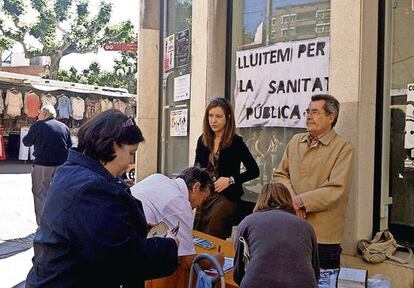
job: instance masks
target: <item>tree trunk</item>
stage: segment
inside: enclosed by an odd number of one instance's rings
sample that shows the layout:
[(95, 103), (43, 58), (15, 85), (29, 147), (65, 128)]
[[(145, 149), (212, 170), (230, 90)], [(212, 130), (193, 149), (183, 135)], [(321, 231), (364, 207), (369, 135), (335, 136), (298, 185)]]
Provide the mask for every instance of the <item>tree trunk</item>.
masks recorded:
[(61, 59), (63, 58), (62, 53), (59, 52), (55, 54), (50, 56), (51, 60), (51, 63), (49, 69), (49, 75), (50, 79), (55, 80), (57, 80), (58, 76), (58, 73)]

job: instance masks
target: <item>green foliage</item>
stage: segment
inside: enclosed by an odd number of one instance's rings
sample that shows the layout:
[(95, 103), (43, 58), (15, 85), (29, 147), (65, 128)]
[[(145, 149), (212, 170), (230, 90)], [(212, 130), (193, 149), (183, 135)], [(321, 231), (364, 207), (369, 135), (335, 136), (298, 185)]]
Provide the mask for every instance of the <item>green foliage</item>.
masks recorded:
[(137, 68), (137, 52), (122, 52), (121, 59), (115, 61), (112, 72), (102, 71), (98, 62), (92, 62), (87, 69), (80, 72), (72, 66), (69, 70), (60, 70), (57, 79), (61, 81), (66, 81), (70, 82), (95, 85), (102, 86), (106, 86), (118, 88), (126, 88), (130, 93), (137, 94), (137, 80), (136, 76)]
[[(55, 79), (57, 78), (60, 60), (64, 56), (73, 53), (82, 53), (97, 52), (100, 47), (107, 41), (127, 42), (134, 38), (133, 28), (132, 23), (128, 21), (113, 27), (108, 27), (111, 16), (112, 8), (112, 4), (104, 1), (100, 2), (99, 11), (95, 15), (91, 15), (87, 0), (30, 0), (30, 7), (25, 6), (26, 0), (4, 0), (0, 2), (2, 14), (0, 14), (0, 49), (6, 49), (11, 42), (18, 42), (22, 45), (27, 58), (39, 56), (48, 56), (51, 58), (50, 73), (50, 78)], [(30, 8), (37, 12), (35, 17), (32, 23), (24, 23), (22, 19), (26, 16)], [(27, 40), (29, 36), (37, 42), (32, 46)]]
[(9, 39), (2, 36), (0, 36), (0, 53), (1, 53), (7, 50), (11, 49), (12, 45), (11, 41)]

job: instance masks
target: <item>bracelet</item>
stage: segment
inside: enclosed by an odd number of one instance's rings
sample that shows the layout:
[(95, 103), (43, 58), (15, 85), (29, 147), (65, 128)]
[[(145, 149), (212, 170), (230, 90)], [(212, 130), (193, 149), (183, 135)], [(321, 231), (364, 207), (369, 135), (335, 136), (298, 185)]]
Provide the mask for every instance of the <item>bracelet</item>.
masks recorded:
[(233, 177), (231, 175), (228, 179), (228, 184), (231, 185), (235, 183), (235, 181)]

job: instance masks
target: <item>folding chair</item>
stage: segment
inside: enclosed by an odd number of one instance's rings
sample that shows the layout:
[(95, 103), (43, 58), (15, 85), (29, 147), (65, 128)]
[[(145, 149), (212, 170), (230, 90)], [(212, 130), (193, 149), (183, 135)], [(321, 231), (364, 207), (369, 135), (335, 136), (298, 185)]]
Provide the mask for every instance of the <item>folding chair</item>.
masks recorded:
[(213, 287), (216, 283), (220, 281), (221, 285), (221, 288), (225, 288), (225, 282), (224, 273), (221, 265), (215, 257), (209, 254), (205, 253), (201, 254), (200, 254), (194, 258), (190, 271), (188, 288), (193, 288), (192, 284), (193, 274), (195, 272), (197, 276), (202, 270), (199, 264), (200, 261), (205, 259), (209, 261), (213, 264), (213, 268), (217, 270), (217, 275), (215, 276), (207, 276), (209, 277)]

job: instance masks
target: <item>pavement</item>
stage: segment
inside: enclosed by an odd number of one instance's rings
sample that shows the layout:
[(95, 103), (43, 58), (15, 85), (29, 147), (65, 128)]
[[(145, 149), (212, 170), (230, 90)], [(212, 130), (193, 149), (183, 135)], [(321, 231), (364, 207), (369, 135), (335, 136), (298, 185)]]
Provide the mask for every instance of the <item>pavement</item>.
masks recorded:
[(12, 164), (1, 163), (0, 168), (0, 268), (0, 288), (23, 287), (26, 276), (32, 265), (30, 260), (33, 256), (33, 251), (31, 243), (33, 235), (37, 227), (34, 214), (33, 199), (31, 191), (31, 164)]

